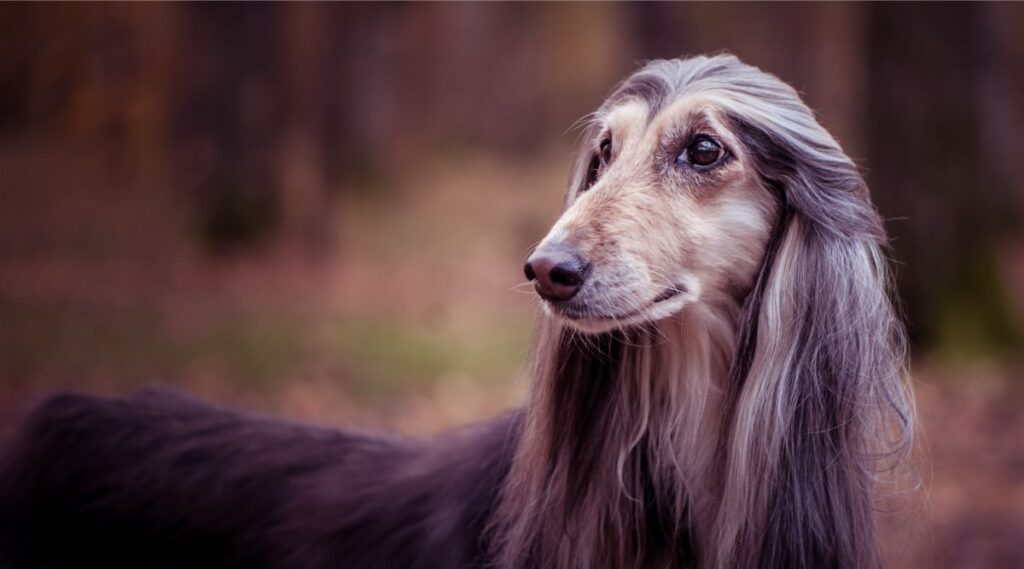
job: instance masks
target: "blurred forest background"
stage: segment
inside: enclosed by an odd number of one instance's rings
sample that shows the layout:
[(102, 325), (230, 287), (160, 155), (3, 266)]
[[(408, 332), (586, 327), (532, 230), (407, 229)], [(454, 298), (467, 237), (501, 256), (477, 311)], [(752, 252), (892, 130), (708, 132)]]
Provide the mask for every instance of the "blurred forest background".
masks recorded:
[(427, 434), (490, 415), (521, 400), (526, 385), (522, 372), (536, 302), (520, 274), (523, 257), (557, 216), (575, 133), (568, 127), (600, 103), (614, 84), (646, 59), (728, 50), (792, 83), (863, 169), (894, 240), (898, 282), (914, 343), (914, 377), (919, 399), (923, 490), (892, 517), (887, 554), (892, 567), (1023, 567), (1024, 556), (1024, 242), (1024, 5), (700, 4), (189, 4), (3, 4), (0, 9), (0, 429), (33, 397), (58, 386), (118, 394), (155, 381), (172, 383), (205, 397), (304, 419)]

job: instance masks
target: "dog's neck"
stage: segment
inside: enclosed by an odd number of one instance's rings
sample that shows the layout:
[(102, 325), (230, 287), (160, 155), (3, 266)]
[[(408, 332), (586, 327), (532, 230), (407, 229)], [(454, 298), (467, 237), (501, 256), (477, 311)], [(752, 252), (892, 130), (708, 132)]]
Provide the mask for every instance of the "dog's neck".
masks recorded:
[(675, 317), (650, 326), (592, 336), (580, 335), (543, 321), (537, 339), (534, 383), (524, 431), (494, 522), (500, 527), (499, 559), (505, 566), (580, 567), (665, 566), (690, 557), (715, 513), (720, 490), (709, 485), (719, 456), (725, 393), (722, 389), (733, 358), (738, 304), (730, 299), (714, 304), (691, 305)]

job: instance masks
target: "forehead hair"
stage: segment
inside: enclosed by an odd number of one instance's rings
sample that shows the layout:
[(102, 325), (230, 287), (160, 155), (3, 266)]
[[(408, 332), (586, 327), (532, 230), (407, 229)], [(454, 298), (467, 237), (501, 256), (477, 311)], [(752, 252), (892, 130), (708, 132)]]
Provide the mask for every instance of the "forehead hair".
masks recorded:
[(709, 57), (702, 56), (685, 59), (663, 60), (653, 60), (622, 82), (613, 92), (601, 107), (599, 114), (604, 114), (627, 100), (639, 100), (644, 102), (649, 110), (649, 119), (654, 117), (671, 102), (685, 95), (700, 93), (719, 98), (727, 106), (748, 107), (757, 114), (758, 107), (767, 112), (769, 107), (778, 106), (784, 110), (810, 113), (802, 103), (796, 91), (776, 77), (744, 63), (729, 54)]
[(621, 83), (598, 110), (597, 118), (605, 117), (616, 107), (631, 100), (643, 101), (648, 110), (647, 121), (651, 121), (674, 101), (691, 94), (700, 94), (722, 113), (728, 126), (750, 156), (760, 178), (768, 188), (778, 193), (787, 206), (817, 229), (835, 236), (870, 237), (881, 242), (885, 239), (880, 220), (869, 198), (866, 186), (855, 165), (844, 153), (836, 140), (822, 127), (794, 89), (775, 76), (742, 62), (731, 54), (652, 61)]

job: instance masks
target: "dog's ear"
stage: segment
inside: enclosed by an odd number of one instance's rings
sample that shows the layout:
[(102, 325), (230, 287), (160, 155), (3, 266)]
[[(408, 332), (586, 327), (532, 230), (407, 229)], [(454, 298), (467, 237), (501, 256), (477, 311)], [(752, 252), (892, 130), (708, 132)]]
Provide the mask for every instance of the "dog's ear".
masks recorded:
[[(909, 446), (910, 414), (905, 384), (903, 332), (889, 295), (891, 281), (883, 248), (884, 232), (857, 169), (838, 149), (804, 148), (789, 140), (747, 127), (748, 149), (767, 190), (775, 192), (781, 202), (780, 213), (756, 285), (745, 306), (733, 383), (737, 404), (727, 426), (726, 479), (717, 535), (727, 566), (862, 567), (877, 565), (872, 505), (869, 490), (884, 458)], [(891, 441), (894, 429), (898, 438), (893, 448), (879, 448), (878, 440)]]

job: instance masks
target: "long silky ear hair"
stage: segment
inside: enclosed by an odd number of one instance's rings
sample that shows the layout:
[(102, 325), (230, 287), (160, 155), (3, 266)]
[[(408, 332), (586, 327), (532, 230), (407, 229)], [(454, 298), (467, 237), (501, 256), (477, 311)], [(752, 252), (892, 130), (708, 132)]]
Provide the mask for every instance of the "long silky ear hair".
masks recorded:
[(889, 294), (892, 284), (884, 251), (886, 240), (881, 219), (871, 203), (866, 185), (854, 165), (790, 87), (773, 77), (726, 57), (728, 92), (719, 98), (767, 190), (777, 193), (782, 209), (757, 282), (744, 307), (739, 326), (737, 355), (728, 384), (733, 404), (724, 422), (720, 465), (724, 486), (713, 533), (702, 558), (711, 567), (879, 567), (874, 505), (884, 474), (901, 466), (911, 443), (913, 413), (906, 372), (904, 331)]
[[(904, 368), (904, 333), (889, 296), (891, 282), (884, 253), (886, 235), (859, 171), (789, 85), (730, 56), (653, 62), (624, 82), (605, 105), (630, 96), (645, 100), (651, 113), (685, 94), (700, 93), (724, 114), (763, 186), (779, 200), (779, 213), (754, 285), (741, 307), (689, 306), (679, 316), (678, 334), (654, 340), (650, 326), (591, 337), (575, 335), (550, 318), (541, 317), (534, 345), (534, 381), (523, 436), (490, 530), (499, 567), (664, 567), (690, 563), (709, 568), (863, 568), (879, 566), (873, 504), (886, 471), (901, 464), (911, 440), (912, 406)], [(582, 152), (570, 176), (570, 195), (584, 180), (590, 153)], [(711, 384), (725, 384), (719, 402), (705, 405)], [(716, 413), (708, 428), (700, 414)]]

